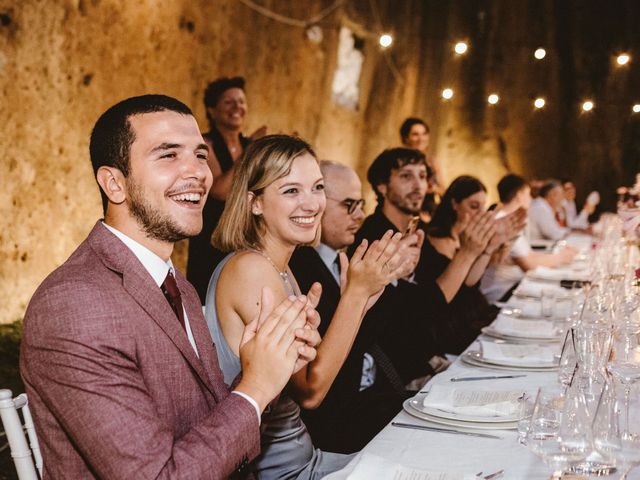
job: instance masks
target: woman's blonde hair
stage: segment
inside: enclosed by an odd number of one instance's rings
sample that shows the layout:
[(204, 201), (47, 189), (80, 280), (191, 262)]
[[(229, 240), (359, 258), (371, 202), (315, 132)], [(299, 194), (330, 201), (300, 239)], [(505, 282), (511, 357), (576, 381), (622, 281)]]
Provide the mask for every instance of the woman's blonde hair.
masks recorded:
[[(252, 214), (252, 204), (249, 193), (256, 197), (262, 194), (265, 188), (277, 180), (289, 174), (293, 161), (300, 156), (307, 153), (316, 158), (315, 153), (309, 144), (299, 138), (286, 135), (268, 135), (250, 144), (244, 154), (235, 167), (230, 193), (226, 201), (225, 208), (217, 227), (213, 233), (211, 241), (214, 247), (224, 252), (236, 251), (261, 247), (261, 238), (264, 233), (264, 223), (263, 216)], [(319, 233), (315, 236), (319, 239)]]

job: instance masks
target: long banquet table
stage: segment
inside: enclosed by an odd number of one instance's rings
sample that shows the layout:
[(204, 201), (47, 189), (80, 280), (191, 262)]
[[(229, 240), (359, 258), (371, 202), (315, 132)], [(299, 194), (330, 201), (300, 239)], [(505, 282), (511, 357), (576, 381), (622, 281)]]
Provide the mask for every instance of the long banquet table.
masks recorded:
[[(391, 464), (434, 472), (463, 473), (472, 477), (479, 472), (486, 474), (504, 470), (503, 479), (522, 480), (548, 479), (552, 473), (550, 468), (525, 446), (519, 444), (517, 430), (470, 430), (429, 423), (402, 411), (392, 421), (484, 433), (499, 436), (500, 440), (438, 432), (399, 428), (388, 424), (345, 469), (330, 475), (325, 479), (336, 480), (349, 478), (364, 455)], [(446, 371), (435, 376), (424, 387), (435, 385), (456, 385), (449, 380), (453, 377), (522, 374), (527, 375), (520, 378), (463, 382), (481, 387), (494, 386), (500, 389), (521, 389), (535, 396), (538, 387), (558, 384), (557, 371), (544, 372), (534, 371), (511, 371), (472, 366), (464, 363), (459, 356)], [(423, 478), (417, 474), (388, 476), (380, 471), (370, 478), (416, 479)], [(573, 240), (587, 253), (589, 248), (584, 246), (585, 238)], [(640, 478), (640, 472), (632, 472), (627, 479)], [(619, 479), (618, 473), (607, 478)], [(468, 349), (474, 348), (475, 341)], [(576, 476), (571, 478), (588, 478)]]

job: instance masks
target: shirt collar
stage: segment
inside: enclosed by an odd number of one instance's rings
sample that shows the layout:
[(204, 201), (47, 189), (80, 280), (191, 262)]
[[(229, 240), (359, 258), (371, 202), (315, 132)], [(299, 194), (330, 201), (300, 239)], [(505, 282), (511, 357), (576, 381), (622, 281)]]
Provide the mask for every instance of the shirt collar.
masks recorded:
[(166, 262), (150, 250), (113, 227), (101, 221), (103, 226), (120, 239), (132, 252), (138, 259), (151, 276), (159, 288), (163, 283), (170, 269), (174, 273), (174, 268), (170, 259)]
[(337, 251), (323, 243), (320, 243), (315, 249), (325, 265), (327, 266), (330, 271), (332, 271), (332, 267), (338, 253)]

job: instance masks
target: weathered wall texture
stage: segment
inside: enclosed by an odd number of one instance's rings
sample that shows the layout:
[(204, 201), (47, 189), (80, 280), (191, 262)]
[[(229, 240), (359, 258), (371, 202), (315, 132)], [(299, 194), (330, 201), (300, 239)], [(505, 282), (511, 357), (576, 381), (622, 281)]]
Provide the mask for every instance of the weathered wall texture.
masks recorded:
[[(100, 201), (88, 158), (88, 135), (98, 115), (110, 105), (127, 96), (158, 91), (175, 96), (192, 106), (204, 130), (206, 126), (201, 97), (207, 82), (219, 76), (241, 74), (247, 78), (250, 109), (247, 132), (265, 123), (272, 132), (297, 132), (315, 145), (320, 156), (353, 164), (362, 174), (377, 153), (398, 143), (398, 127), (403, 118), (417, 113), (432, 124), (433, 150), (443, 165), (448, 180), (463, 172), (476, 174), (491, 187), (508, 168), (532, 176), (572, 174), (580, 185), (595, 185), (607, 190), (639, 167), (639, 122), (630, 120), (631, 85), (638, 85), (638, 60), (622, 70), (614, 68), (611, 56), (616, 49), (640, 50), (640, 39), (631, 36), (631, 26), (640, 13), (636, 1), (590, 2), (542, 0), (428, 0), (353, 0), (344, 4), (322, 22), (324, 37), (320, 45), (307, 41), (303, 29), (284, 25), (256, 13), (237, 0), (0, 0), (0, 173), (0, 323), (20, 318), (34, 289), (47, 273), (64, 261), (101, 215)], [(332, 104), (330, 98), (339, 27), (346, 24), (363, 38), (364, 60), (359, 108), (355, 113)], [(307, 19), (330, 5), (332, 1), (255, 0), (261, 4), (294, 18)], [(381, 53), (371, 32), (392, 31), (396, 40), (390, 52)], [(597, 103), (595, 114), (578, 116), (578, 103), (584, 95), (594, 95)], [(451, 55), (453, 43), (462, 37), (471, 43), (469, 54), (461, 59)], [(549, 107), (534, 113), (530, 102), (539, 92), (547, 97)], [(545, 62), (533, 63), (532, 50), (542, 44), (549, 51)], [(457, 92), (451, 102), (441, 102), (439, 92), (447, 85)], [(488, 107), (485, 99), (495, 89), (503, 99), (496, 107)], [(178, 265), (184, 265), (184, 244), (175, 255)]]

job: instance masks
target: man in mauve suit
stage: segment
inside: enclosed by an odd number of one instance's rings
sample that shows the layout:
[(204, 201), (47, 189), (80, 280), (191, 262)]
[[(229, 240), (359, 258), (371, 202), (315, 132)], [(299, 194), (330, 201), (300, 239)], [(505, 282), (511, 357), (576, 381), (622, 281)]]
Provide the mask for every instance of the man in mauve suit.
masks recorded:
[(287, 300), (274, 309), (269, 292), (263, 292), (261, 314), (244, 331), (240, 352), (244, 375), (230, 392), (223, 379), (195, 289), (171, 265), (170, 257), (175, 242), (198, 232), (202, 226), (202, 208), (213, 178), (207, 164), (207, 149), (190, 109), (177, 100), (159, 95), (146, 95), (125, 100), (107, 110), (97, 122), (91, 136), (90, 152), (95, 175), (101, 190), (105, 216), (68, 260), (47, 278), (34, 294), (25, 316), (21, 355), (21, 368), (43, 453), (45, 478), (123, 478), (221, 478), (250, 475), (249, 461), (258, 455), (260, 415), (269, 402), (277, 396), (295, 370), (314, 358), (318, 335), (314, 328), (303, 328), (311, 316), (303, 299)]

